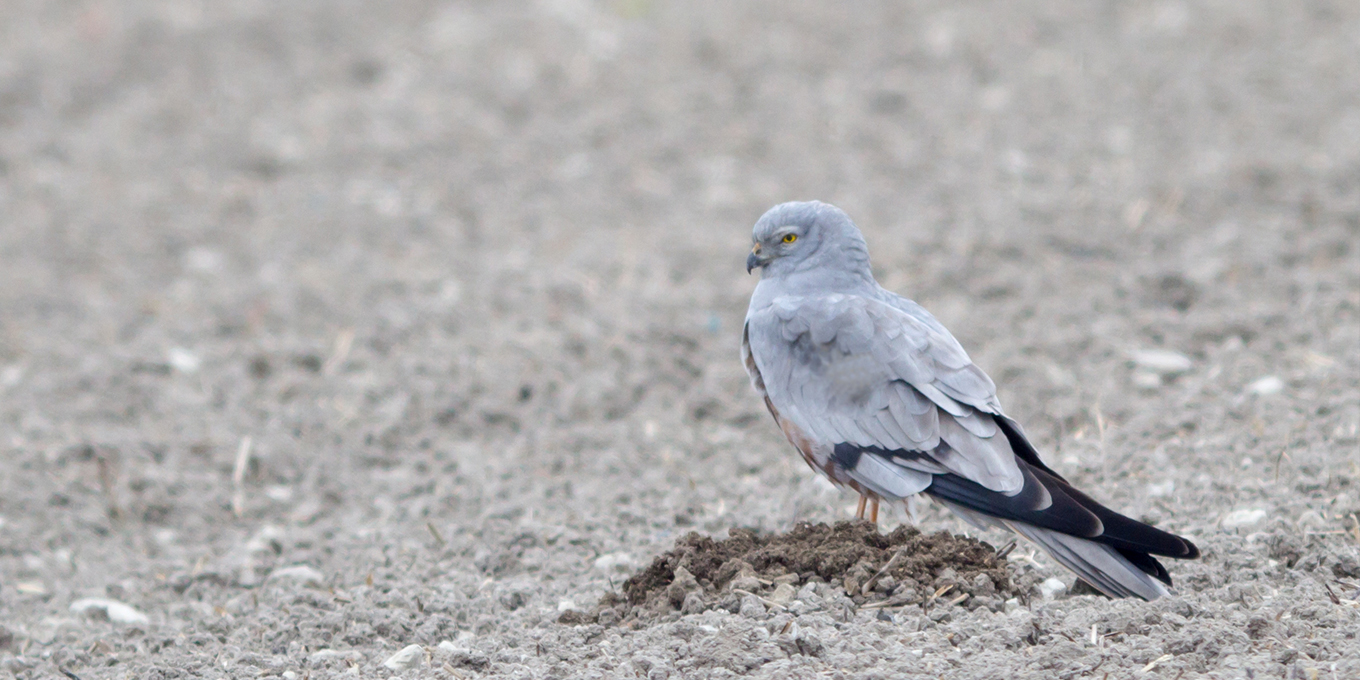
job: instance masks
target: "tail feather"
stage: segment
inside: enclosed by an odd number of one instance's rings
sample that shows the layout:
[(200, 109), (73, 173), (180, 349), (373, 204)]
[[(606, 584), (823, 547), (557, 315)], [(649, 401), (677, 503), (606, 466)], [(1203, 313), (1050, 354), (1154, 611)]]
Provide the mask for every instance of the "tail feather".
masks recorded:
[(1119, 551), (1108, 545), (1017, 522), (1008, 522), (1012, 529), (1042, 547), (1059, 562), (1104, 594), (1118, 598), (1135, 596), (1148, 601), (1170, 594), (1165, 586), (1151, 575), (1139, 568)]
[[(923, 453), (838, 443), (831, 460), (836, 469), (848, 473), (859, 491), (897, 500), (921, 492), (945, 504), (973, 524), (1013, 530), (1037, 544), (1097, 589), (1113, 597), (1137, 596), (1150, 600), (1167, 594), (1171, 576), (1154, 555), (1190, 560), (1199, 556), (1199, 550), (1191, 541), (1121, 514), (1103, 506), (1044, 466), (1030, 448), (1016, 459), (1024, 481), (1020, 489), (1008, 495), (952, 472), (931, 472), (902, 464), (922, 458)], [(1018, 442), (1024, 442), (1022, 435), (1002, 419), (1007, 436)]]
[(1168, 595), (1169, 591), (1159, 581), (1165, 581), (1169, 586), (1170, 580), (1161, 564), (1145, 553), (1131, 553), (1088, 539), (1070, 535), (1017, 521), (999, 519), (943, 500), (945, 506), (970, 524), (980, 529), (999, 528), (1014, 531), (1036, 544), (1061, 564), (1100, 592), (1114, 598), (1135, 597), (1151, 600)]

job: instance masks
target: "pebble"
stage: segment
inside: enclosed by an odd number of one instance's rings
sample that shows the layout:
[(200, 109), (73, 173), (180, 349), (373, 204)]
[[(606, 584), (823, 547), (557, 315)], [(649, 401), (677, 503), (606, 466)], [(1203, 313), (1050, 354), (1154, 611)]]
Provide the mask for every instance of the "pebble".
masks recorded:
[(745, 618), (760, 619), (764, 617), (766, 609), (763, 603), (756, 597), (752, 595), (746, 595), (742, 599), (738, 614)]
[(1241, 509), (1233, 511), (1224, 516), (1220, 523), (1223, 528), (1228, 529), (1234, 529), (1252, 526), (1262, 521), (1268, 514), (1266, 510), (1257, 508), (1251, 508), (1249, 509)]
[(338, 660), (346, 660), (356, 662), (361, 662), (364, 658), (363, 654), (354, 650), (347, 650), (343, 651), (326, 648), (315, 651), (308, 656), (309, 660), (315, 662), (319, 661)]
[(1193, 366), (1192, 360), (1179, 352), (1163, 349), (1143, 349), (1130, 352), (1130, 357), (1138, 367), (1156, 373), (1164, 375), (1175, 375), (1189, 371)]
[(681, 613), (686, 615), (691, 614), (699, 614), (706, 610), (706, 604), (700, 591), (695, 591), (687, 593), (681, 605)]
[(1306, 510), (1300, 516), (1297, 523), (1301, 529), (1308, 530), (1321, 531), (1327, 527), (1327, 522), (1321, 514), (1313, 510)]
[(795, 597), (797, 592), (791, 584), (787, 583), (782, 583), (777, 586), (769, 597), (770, 600), (778, 604), (785, 605), (792, 601)]
[(70, 606), (70, 611), (77, 614), (86, 615), (102, 611), (110, 621), (127, 624), (144, 624), (149, 623), (149, 619), (145, 614), (126, 604), (118, 601), (104, 598), (84, 598), (74, 601)]
[(629, 571), (634, 565), (634, 559), (630, 554), (623, 552), (616, 552), (602, 555), (594, 560), (594, 567), (599, 570), (608, 572), (611, 571)]
[(802, 586), (796, 595), (797, 599), (814, 605), (819, 604), (821, 599), (819, 595), (815, 583), (807, 583)]
[(1051, 577), (1040, 583), (1038, 587), (1044, 598), (1050, 600), (1067, 590), (1066, 583), (1055, 577)]
[(1159, 388), (1162, 384), (1162, 379), (1161, 375), (1155, 372), (1144, 370), (1138, 370), (1133, 373), (1132, 378), (1133, 383), (1138, 387), (1148, 389)]
[(741, 590), (751, 592), (761, 590), (762, 584), (758, 578), (751, 574), (739, 574), (730, 581), (728, 587), (734, 590)]
[(284, 537), (284, 532), (277, 526), (266, 524), (261, 527), (245, 544), (246, 551), (255, 554), (267, 554), (279, 552), (275, 546), (281, 546), (281, 542)]
[(672, 583), (667, 587), (667, 596), (673, 604), (680, 605), (684, 600), (687, 594), (702, 589), (693, 574), (682, 566), (674, 568)]
[(180, 347), (174, 347), (169, 350), (167, 354), (167, 362), (176, 370), (182, 373), (189, 374), (196, 373), (201, 367), (201, 360), (193, 351)]
[(311, 585), (322, 585), (325, 580), (324, 574), (314, 568), (307, 565), (295, 565), (273, 570), (269, 575), (268, 580), (291, 580)]
[(1149, 484), (1147, 488), (1148, 495), (1154, 497), (1162, 497), (1171, 495), (1175, 489), (1175, 480), (1168, 479), (1162, 482)]
[(1246, 389), (1249, 393), (1261, 396), (1268, 396), (1280, 393), (1284, 389), (1285, 385), (1284, 381), (1279, 377), (1272, 375), (1267, 375), (1252, 382)]
[(390, 670), (399, 671), (405, 670), (419, 666), (423, 662), (424, 656), (424, 649), (419, 645), (413, 644), (407, 646), (395, 653), (385, 661), (383, 665)]

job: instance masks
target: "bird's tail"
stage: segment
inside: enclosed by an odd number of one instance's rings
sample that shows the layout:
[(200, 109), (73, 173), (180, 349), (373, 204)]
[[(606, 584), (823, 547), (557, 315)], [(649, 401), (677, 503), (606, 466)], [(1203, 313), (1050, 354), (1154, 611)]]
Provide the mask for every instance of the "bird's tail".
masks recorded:
[(1096, 589), (1109, 596), (1119, 598), (1132, 596), (1152, 600), (1169, 594), (1168, 589), (1151, 574), (1135, 565), (1123, 552), (1109, 545), (1035, 526), (1024, 522), (994, 518), (948, 502), (943, 502), (949, 509), (979, 529), (997, 527), (1011, 530), (1025, 537), (1043, 549), (1061, 564)]

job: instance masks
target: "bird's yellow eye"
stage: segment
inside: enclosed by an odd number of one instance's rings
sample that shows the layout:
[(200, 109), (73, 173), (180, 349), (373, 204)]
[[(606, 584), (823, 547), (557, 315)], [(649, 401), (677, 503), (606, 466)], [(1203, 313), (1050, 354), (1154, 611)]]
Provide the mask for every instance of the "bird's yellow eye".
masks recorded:
[(791, 233), (786, 235), (782, 238), (782, 242), (787, 244), (795, 242), (798, 238), (796, 234)]

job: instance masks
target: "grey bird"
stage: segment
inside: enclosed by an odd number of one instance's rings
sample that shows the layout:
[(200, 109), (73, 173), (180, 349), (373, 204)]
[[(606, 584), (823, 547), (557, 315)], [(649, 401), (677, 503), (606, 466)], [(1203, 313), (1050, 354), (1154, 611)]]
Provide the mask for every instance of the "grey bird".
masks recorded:
[(1037, 544), (1088, 584), (1113, 598), (1134, 596), (1149, 600), (1169, 594), (1170, 575), (1153, 555), (1189, 559), (1200, 556), (1192, 542), (1114, 512), (1072, 487), (1063, 477), (1044, 464), (1018, 424), (1003, 413), (993, 381), (976, 365), (949, 331), (919, 304), (881, 288), (872, 275), (866, 241), (847, 215), (832, 205), (814, 201), (784, 203), (769, 210), (756, 222), (746, 270), (761, 269), (761, 278), (752, 295), (743, 332), (742, 358), (752, 383), (782, 431), (812, 469), (860, 493), (859, 519), (872, 502), (871, 519), (876, 522), (879, 499), (898, 501), (923, 492), (978, 528), (995, 527), (1014, 531)]

